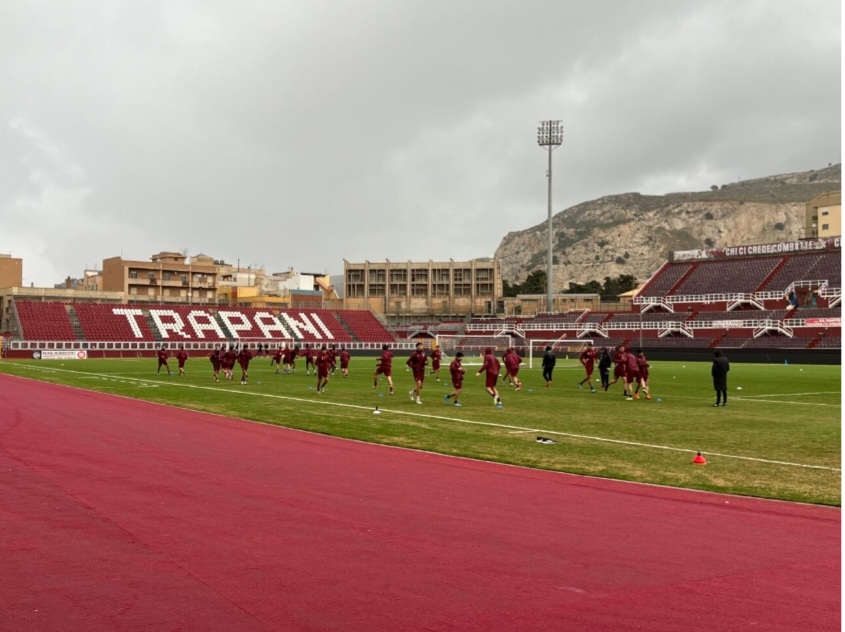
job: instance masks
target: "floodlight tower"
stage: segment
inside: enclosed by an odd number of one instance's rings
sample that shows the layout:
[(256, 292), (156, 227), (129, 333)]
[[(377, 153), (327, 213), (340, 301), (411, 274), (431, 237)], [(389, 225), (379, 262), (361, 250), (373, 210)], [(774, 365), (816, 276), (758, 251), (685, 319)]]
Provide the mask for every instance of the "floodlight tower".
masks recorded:
[(563, 134), (563, 127), (560, 120), (541, 121), (537, 133), (538, 145), (548, 149), (548, 169), (547, 173), (548, 183), (548, 242), (547, 265), (547, 311), (553, 311), (553, 240), (552, 217), (552, 151), (562, 144)]

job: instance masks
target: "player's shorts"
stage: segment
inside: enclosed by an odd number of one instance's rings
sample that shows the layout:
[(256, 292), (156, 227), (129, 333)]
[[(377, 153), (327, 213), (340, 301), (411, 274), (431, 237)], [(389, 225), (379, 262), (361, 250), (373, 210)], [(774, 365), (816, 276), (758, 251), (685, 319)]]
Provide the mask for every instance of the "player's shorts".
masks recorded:
[(587, 377), (591, 377), (594, 371), (593, 365), (589, 365), (589, 364), (584, 366)]
[(486, 371), (485, 387), (492, 389), (496, 387), (499, 376), (498, 374), (492, 374)]
[(329, 373), (329, 367), (325, 366), (319, 366), (317, 369), (317, 373), (318, 377), (323, 378), (328, 377)]
[(626, 372), (625, 373), (625, 368), (621, 365), (616, 365), (614, 369), (614, 378), (617, 378), (624, 377)]
[(424, 382), (425, 378), (425, 370), (419, 371), (414, 369), (413, 374), (414, 380), (420, 382)]
[(376, 372), (375, 370), (376, 375), (383, 375), (386, 377), (391, 377), (392, 375), (392, 370), (391, 368), (381, 367), (377, 367)]
[(453, 378), (451, 382), (452, 382), (452, 386), (457, 390), (463, 389), (462, 388), (462, 379), (455, 379)]

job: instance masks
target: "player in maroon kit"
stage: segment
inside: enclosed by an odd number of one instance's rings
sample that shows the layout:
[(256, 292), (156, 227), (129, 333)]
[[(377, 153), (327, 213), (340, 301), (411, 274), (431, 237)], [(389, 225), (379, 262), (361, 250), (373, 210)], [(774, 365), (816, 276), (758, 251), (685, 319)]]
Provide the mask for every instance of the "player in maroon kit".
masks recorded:
[(278, 374), (281, 367), (282, 367), (284, 355), (284, 350), (280, 347), (278, 347), (273, 350), (271, 357), (271, 368), (275, 366), (275, 374)]
[(630, 351), (626, 351), (625, 358), (626, 363), (625, 374), (626, 400), (634, 400), (634, 391), (635, 385), (639, 383), (640, 376), (638, 363), (636, 355)]
[(215, 348), (210, 357), (209, 358), (213, 368), (213, 378), (215, 382), (219, 382), (218, 376), (221, 366), (221, 362), (220, 349)]
[(465, 370), (462, 366), (463, 353), (459, 351), (455, 354), (455, 358), (449, 365), (451, 380), (454, 391), (450, 394), (444, 395), (444, 399), (447, 404), (453, 399), (453, 405), (459, 407), (463, 406), (458, 402), (462, 387), (462, 383), (465, 372)]
[(493, 403), (500, 409), (503, 405), (496, 386), (500, 371), (501, 365), (498, 359), (495, 355), (492, 348), (486, 348), (484, 352), (483, 364), (475, 376), (480, 376), (482, 372), (486, 372), (485, 387), (487, 391), (493, 398)]
[(249, 364), (254, 355), (249, 351), (247, 343), (246, 345), (245, 343), (237, 357), (238, 363), (242, 371), (241, 384), (247, 384)]
[(434, 347), (430, 353), (430, 357), (432, 365), (432, 369), (429, 375), (433, 375), (436, 381), (439, 381), (439, 374), (441, 365), (442, 353), (438, 347)]
[[(606, 392), (612, 384), (613, 385), (621, 378), (623, 382), (623, 388), (626, 383), (625, 376), (625, 371), (627, 363), (627, 356), (624, 345), (621, 345), (616, 348), (612, 356), (612, 361), (614, 365), (614, 379), (605, 386)], [(626, 390), (623, 394), (627, 394)]]
[(316, 355), (315, 361), (317, 380), (317, 393), (322, 395), (329, 379), (329, 372), (332, 365), (331, 355), (324, 344)]
[(222, 355), (222, 361), (221, 366), (226, 379), (233, 380), (233, 371), (238, 355), (233, 345), (230, 345), (226, 351)]
[(505, 380), (509, 382), (516, 387), (516, 391), (521, 390), (522, 386), (521, 382), (518, 377), (518, 373), (522, 362), (522, 358), (518, 354), (514, 348), (509, 348), (504, 355), (502, 359), (505, 367)]
[(329, 361), (329, 366), (330, 374), (333, 376), (336, 368), (337, 352), (336, 345), (330, 345), (326, 353), (328, 357)]
[(587, 376), (578, 383), (579, 389), (583, 389), (583, 384), (587, 383), (589, 386), (591, 394), (597, 392), (593, 385), (592, 376), (594, 368), (594, 364), (597, 359), (597, 353), (591, 342), (587, 344), (579, 356), (579, 360), (584, 367)]
[(165, 345), (162, 345), (160, 349), (158, 350), (157, 355), (158, 364), (157, 369), (157, 374), (159, 374), (162, 366), (166, 368), (168, 375), (172, 375), (172, 374), (169, 368), (168, 361), (169, 353)]
[(349, 370), (350, 353), (344, 348), (346, 347), (341, 347), (339, 358), (340, 358), (340, 367), (344, 378), (348, 378)]
[(639, 380), (634, 393), (634, 398), (639, 400), (639, 390), (642, 389), (646, 399), (650, 400), (648, 379), (649, 379), (649, 365), (642, 349), (639, 349), (636, 356), (639, 369)]
[(381, 356), (377, 363), (373, 378), (374, 384), (373, 389), (378, 388), (378, 376), (383, 374), (386, 378), (389, 386), (389, 395), (394, 395), (394, 387), (392, 379), (392, 362), (393, 354), (389, 349), (389, 345), (383, 344), (382, 349), (383, 351)]
[(306, 344), (303, 354), (305, 359), (306, 375), (310, 375), (310, 370), (313, 368), (315, 375), (316, 373), (316, 369), (314, 361), (314, 352), (311, 348), (310, 345)]
[(427, 364), (427, 356), (423, 348), (422, 343), (417, 342), (414, 351), (406, 362), (407, 366), (412, 370), (415, 383), (415, 388), (409, 392), (410, 399), (418, 404), (422, 404), (420, 396), (424, 386), (425, 376), (425, 368)]
[(185, 350), (183, 345), (180, 345), (176, 356), (178, 367), (178, 375), (185, 375), (185, 364), (188, 358), (188, 354)]

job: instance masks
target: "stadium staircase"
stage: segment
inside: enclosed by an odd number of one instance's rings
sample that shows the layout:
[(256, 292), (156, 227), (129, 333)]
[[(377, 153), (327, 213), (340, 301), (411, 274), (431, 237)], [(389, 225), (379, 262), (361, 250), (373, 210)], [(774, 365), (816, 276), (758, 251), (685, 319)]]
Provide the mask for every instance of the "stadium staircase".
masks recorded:
[(68, 304), (67, 307), (68, 316), (73, 330), (76, 336), (77, 340), (86, 340), (85, 334), (78, 316), (77, 312), (72, 304)]

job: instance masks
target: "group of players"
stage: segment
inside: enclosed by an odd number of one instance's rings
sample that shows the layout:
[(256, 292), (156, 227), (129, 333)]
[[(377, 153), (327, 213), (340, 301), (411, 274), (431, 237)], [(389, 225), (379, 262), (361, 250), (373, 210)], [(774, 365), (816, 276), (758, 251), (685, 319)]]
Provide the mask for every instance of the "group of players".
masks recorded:
[[(225, 380), (234, 380), (234, 368), (237, 363), (241, 370), (240, 384), (247, 384), (249, 365), (253, 357), (270, 355), (275, 372), (294, 373), (298, 357), (304, 359), (306, 376), (313, 372), (317, 379), (317, 394), (323, 393), (339, 362), (343, 377), (348, 377), (350, 354), (344, 347), (322, 345), (318, 350), (307, 345), (302, 349), (298, 346), (278, 348), (271, 352), (265, 347), (252, 352), (246, 344), (239, 348), (235, 345), (223, 346), (215, 349), (209, 357), (214, 381), (219, 383), (221, 371)], [(646, 400), (651, 398), (649, 391), (649, 365), (643, 351), (632, 352), (622, 345), (614, 349), (613, 354), (605, 347), (597, 351), (589, 342), (580, 353), (579, 360), (586, 372), (586, 377), (577, 384), (581, 390), (586, 383), (592, 393), (596, 392), (593, 382), (594, 367), (598, 364), (602, 388), (606, 391), (621, 379), (626, 400), (639, 399), (641, 390)], [(523, 387), (518, 375), (522, 359), (514, 348), (507, 349), (500, 362), (493, 349), (488, 347), (483, 352), (481, 366), (475, 376), (485, 375), (485, 389), (497, 407), (502, 409), (503, 405), (498, 389), (499, 377), (518, 391)], [(413, 375), (414, 388), (409, 391), (410, 400), (422, 405), (421, 395), (427, 374), (440, 381), (442, 352), (436, 347), (427, 353), (421, 343), (417, 343), (414, 350), (406, 361), (406, 365)], [(459, 407), (465, 370), (462, 364), (464, 355), (460, 350), (449, 365), (449, 373), (453, 391), (443, 397), (446, 402)], [(389, 345), (384, 344), (373, 375), (373, 388), (377, 388), (381, 375), (387, 380), (390, 395), (395, 394), (392, 375), (393, 355)], [(543, 374), (547, 386), (551, 386), (551, 371), (554, 366), (554, 355), (548, 346), (543, 361)], [(158, 351), (158, 374), (163, 367), (172, 376), (168, 363), (169, 352), (164, 344)], [(184, 375), (187, 353), (181, 345), (175, 355), (178, 365), (179, 375)], [(610, 378), (610, 366), (614, 367), (612, 382)], [(431, 359), (431, 372), (426, 371)]]
[[(305, 359), (306, 376), (312, 372), (318, 377), (317, 393), (322, 393), (328, 381), (329, 374), (334, 374), (339, 358), (342, 375), (347, 378), (350, 358), (349, 352), (343, 347), (339, 350), (333, 345), (327, 348), (325, 344), (318, 349), (314, 349), (308, 345), (302, 350), (298, 346), (275, 349), (271, 355), (271, 364), (277, 374), (283, 369), (284, 373), (292, 373), (295, 369), (296, 359), (301, 356)], [(212, 376), (215, 382), (219, 382), (221, 371), (225, 380), (234, 380), (234, 365), (238, 364), (241, 370), (240, 384), (247, 384), (249, 378), (248, 369), (253, 358), (267, 355), (270, 351), (261, 344), (253, 353), (246, 344), (239, 348), (238, 345), (222, 346), (214, 349), (209, 358), (212, 365)], [(168, 375), (172, 375), (168, 362), (171, 353), (163, 344), (157, 353), (158, 364), (157, 373), (163, 368), (167, 371)], [(185, 364), (189, 356), (183, 346), (179, 346), (176, 356), (180, 376), (185, 374)]]
[[(615, 348), (613, 354), (603, 346), (598, 352), (591, 344), (587, 344), (579, 356), (579, 360), (584, 367), (587, 376), (577, 384), (581, 390), (585, 384), (589, 386), (590, 392), (595, 393), (592, 378), (596, 361), (598, 365), (602, 388), (606, 391), (621, 379), (623, 384), (623, 394), (627, 400), (640, 399), (640, 390), (644, 395), (645, 399), (652, 399), (649, 393), (649, 365), (642, 348), (635, 353), (627, 348), (624, 344)], [(614, 366), (613, 381), (610, 381), (610, 366)]]

